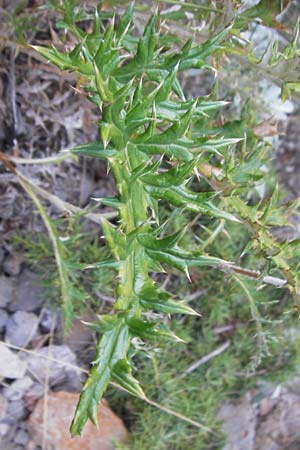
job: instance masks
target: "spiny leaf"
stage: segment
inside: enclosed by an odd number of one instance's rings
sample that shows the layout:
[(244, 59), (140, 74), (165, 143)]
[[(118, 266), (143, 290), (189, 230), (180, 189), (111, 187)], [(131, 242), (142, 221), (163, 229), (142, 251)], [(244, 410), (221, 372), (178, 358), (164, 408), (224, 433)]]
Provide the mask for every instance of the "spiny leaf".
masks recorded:
[(132, 21), (134, 8), (134, 2), (131, 2), (129, 6), (125, 12), (120, 19), (119, 22), (118, 26), (116, 28), (116, 35), (119, 41), (119, 44), (121, 44), (123, 38), (126, 34)]
[(104, 146), (99, 142), (91, 142), (93, 143), (83, 144), (75, 147), (70, 150), (73, 154), (78, 154), (91, 157), (102, 158), (108, 158), (113, 156), (116, 154), (116, 150), (104, 148)]
[(141, 339), (148, 340), (157, 340), (163, 338), (174, 340), (177, 342), (182, 342), (182, 340), (169, 330), (162, 324), (158, 324), (154, 321), (149, 322), (135, 317), (127, 319), (126, 321), (132, 334), (135, 336), (139, 336)]
[(158, 92), (155, 99), (157, 103), (163, 102), (163, 101), (167, 100), (174, 84), (177, 74), (179, 65), (179, 61), (178, 63), (174, 68), (167, 76), (164, 81), (164, 82)]
[(130, 335), (128, 327), (122, 318), (121, 320), (116, 319), (105, 331), (100, 340), (97, 347), (95, 359), (88, 378), (83, 388), (75, 413), (71, 426), (71, 432), (73, 436), (81, 433), (88, 418), (97, 424), (97, 412), (98, 404), (110, 380), (114, 379), (120, 383), (124, 388), (133, 394), (145, 397), (136, 380), (132, 377), (130, 367), (127, 361), (127, 355), (130, 344)]
[(194, 310), (187, 305), (181, 301), (177, 301), (172, 299), (170, 294), (165, 291), (159, 289), (154, 285), (153, 281), (149, 281), (143, 285), (139, 293), (140, 302), (145, 308), (162, 312), (169, 314), (178, 314), (199, 315)]
[(158, 238), (153, 234), (155, 233), (141, 233), (137, 234), (137, 238), (140, 244), (144, 247), (151, 250), (162, 250), (166, 249), (171, 248), (178, 242), (185, 232), (185, 230), (180, 230), (175, 233), (171, 235), (166, 236), (162, 238)]
[(182, 271), (186, 273), (189, 267), (202, 266), (208, 266), (213, 267), (220, 266), (228, 264), (228, 262), (216, 257), (191, 252), (187, 252), (181, 249), (177, 248), (165, 250), (153, 250), (147, 249), (146, 252), (150, 257), (161, 262), (161, 263), (165, 263)]
[(170, 143), (165, 139), (165, 143), (161, 143), (159, 136), (154, 139), (149, 140), (144, 143), (140, 144), (135, 144), (135, 147), (141, 152), (145, 153), (149, 155), (166, 155), (170, 158), (175, 158), (187, 162), (193, 159), (191, 152), (192, 142), (187, 139), (178, 139), (176, 143)]
[(217, 218), (221, 218), (239, 223), (239, 219), (232, 214), (214, 205), (210, 200), (215, 194), (211, 192), (194, 192), (188, 189), (184, 186), (174, 186), (170, 188), (162, 188), (149, 185), (146, 187), (147, 191), (156, 198), (162, 198), (166, 200), (176, 207), (185, 208), (192, 211), (209, 215)]
[(67, 54), (59, 52), (56, 48), (49, 48), (35, 45), (31, 45), (32, 48), (43, 56), (49, 61), (60, 68), (62, 70), (76, 70), (77, 66), (73, 64), (72, 60), (71, 59)]
[(161, 173), (147, 174), (142, 175), (140, 178), (143, 182), (149, 185), (164, 188), (169, 188), (173, 186), (178, 186), (186, 182), (188, 176), (190, 176), (194, 168), (197, 163), (198, 162), (194, 160), (189, 163), (183, 164)]
[(113, 254), (117, 260), (124, 259), (127, 257), (127, 251), (128, 247), (126, 243), (126, 236), (111, 224), (103, 217), (102, 225), (105, 237), (110, 248)]

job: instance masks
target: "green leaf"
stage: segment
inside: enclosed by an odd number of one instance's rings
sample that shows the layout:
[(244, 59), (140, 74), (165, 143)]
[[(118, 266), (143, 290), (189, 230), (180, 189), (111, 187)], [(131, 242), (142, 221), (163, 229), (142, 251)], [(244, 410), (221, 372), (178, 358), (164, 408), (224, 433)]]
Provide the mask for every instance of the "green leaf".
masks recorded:
[(156, 96), (161, 86), (159, 85), (151, 92), (146, 96), (142, 97), (140, 96), (139, 87), (137, 89), (135, 93), (136, 97), (137, 98), (133, 97), (133, 103), (127, 112), (125, 120), (127, 134), (130, 135), (132, 131), (138, 128), (149, 121), (148, 112), (151, 107), (151, 110)]
[(105, 237), (109, 247), (111, 250), (116, 260), (122, 260), (126, 258), (128, 253), (128, 247), (126, 243), (126, 236), (118, 229), (111, 224), (104, 218), (102, 220), (102, 225)]
[(143, 36), (140, 39), (138, 45), (136, 57), (136, 62), (143, 67), (150, 61), (151, 61), (153, 57), (153, 53), (156, 45), (156, 32), (155, 25), (156, 17), (152, 16), (149, 20), (145, 28)]
[(283, 102), (286, 101), (292, 92), (299, 93), (300, 93), (300, 82), (287, 82), (283, 84), (281, 92), (281, 98)]
[(141, 298), (140, 301), (142, 306), (147, 309), (156, 311), (161, 312), (167, 314), (180, 314), (195, 315), (199, 315), (194, 310), (184, 303), (180, 301), (173, 300), (169, 298), (161, 298), (161, 296), (157, 296), (159, 297), (153, 299), (151, 298), (145, 299), (147, 298)]
[(169, 143), (166, 139), (163, 144), (158, 137), (161, 135), (156, 135), (158, 136), (141, 144), (135, 144), (135, 147), (140, 151), (149, 155), (166, 155), (170, 158), (175, 158), (187, 162), (192, 160), (193, 158), (190, 150), (192, 145), (192, 141), (185, 139), (178, 139), (176, 143)]
[(187, 252), (178, 248), (174, 248), (167, 251), (156, 251), (148, 249), (147, 248), (146, 252), (152, 259), (157, 260), (161, 263), (165, 263), (171, 266), (176, 268), (181, 271), (187, 273), (187, 268), (195, 266), (207, 266), (214, 267), (221, 266), (229, 263), (221, 259), (211, 256), (189, 252)]
[(107, 81), (104, 80), (101, 71), (98, 67), (95, 60), (93, 64), (95, 76), (95, 82), (98, 93), (100, 97), (103, 102), (108, 102), (112, 100), (113, 100), (113, 96), (109, 88)]
[(102, 205), (109, 206), (114, 208), (119, 209), (121, 208), (122, 204), (118, 198), (114, 197), (98, 198), (94, 198), (93, 196), (93, 200), (98, 202), (102, 204)]
[(179, 314), (198, 315), (198, 313), (181, 301), (177, 301), (172, 299), (169, 293), (162, 290), (157, 289), (152, 281), (147, 282), (149, 283), (144, 284), (139, 294), (140, 301), (143, 307), (152, 310), (162, 312), (168, 314)]
[(74, 63), (72, 61), (68, 54), (60, 52), (55, 48), (49, 48), (35, 45), (31, 45), (31, 49), (32, 48), (43, 56), (49, 61), (60, 68), (62, 70), (72, 70), (72, 71), (77, 69), (77, 66), (72, 64)]
[(151, 250), (162, 250), (167, 249), (174, 246), (178, 242), (185, 232), (185, 230), (180, 230), (173, 234), (162, 238), (158, 238), (153, 234), (155, 233), (141, 233), (137, 234), (137, 238), (140, 244), (144, 247)]
[(105, 149), (103, 145), (99, 142), (91, 142), (93, 143), (83, 144), (75, 147), (67, 151), (71, 151), (74, 154), (78, 154), (91, 157), (102, 158), (109, 158), (115, 155), (116, 154), (116, 150), (110, 149)]
[(112, 379), (125, 389), (131, 394), (144, 399), (145, 395), (139, 384), (139, 382), (132, 376), (131, 371), (131, 367), (127, 360), (128, 359), (120, 359), (114, 366), (111, 372)]
[(205, 63), (205, 59), (216, 51), (220, 49), (220, 44), (230, 31), (231, 26), (229, 26), (223, 30), (215, 36), (202, 44), (192, 47), (192, 41), (190, 40), (184, 45), (180, 53), (176, 56), (172, 56), (164, 61), (164, 66), (170, 69), (174, 67), (178, 62), (180, 58), (179, 70), (185, 70), (193, 68), (212, 68), (207, 64)]
[(121, 44), (123, 39), (127, 32), (130, 26), (133, 16), (134, 6), (134, 2), (131, 2), (131, 3), (125, 12), (121, 17), (118, 25), (116, 28), (116, 36), (119, 41), (119, 44)]
[(158, 324), (153, 321), (149, 322), (135, 317), (133, 317), (126, 320), (127, 325), (128, 324), (130, 331), (134, 336), (138, 336), (144, 340), (156, 340), (163, 338), (174, 340), (177, 342), (181, 342), (183, 341), (179, 338), (166, 327), (162, 324)]
[(174, 68), (167, 76), (164, 81), (161, 87), (158, 91), (155, 99), (156, 103), (159, 103), (164, 101), (167, 100), (171, 92), (176, 79), (177, 73), (178, 73), (179, 61), (178, 63)]
[(164, 199), (176, 207), (185, 208), (192, 211), (209, 215), (217, 218), (221, 218), (235, 222), (240, 222), (240, 220), (232, 214), (223, 209), (221, 209), (214, 205), (210, 200), (211, 198), (216, 196), (216, 194), (209, 192), (195, 192), (191, 191), (184, 186), (174, 186), (171, 188), (160, 188), (148, 185), (146, 186), (146, 190), (157, 199)]
[(80, 397), (71, 426), (71, 433), (73, 436), (81, 433), (87, 420), (90, 419), (93, 423), (97, 424), (97, 411), (98, 405), (108, 384), (112, 379), (117, 381), (127, 390), (133, 394), (144, 398), (144, 395), (136, 380), (132, 377), (129, 364), (127, 361), (127, 356), (130, 344), (130, 335), (128, 327), (123, 318), (118, 317), (108, 322), (108, 325), (97, 346), (96, 355), (93, 365), (82, 391)]
[(182, 184), (187, 181), (188, 177), (192, 173), (194, 168), (197, 163), (197, 160), (190, 161), (191, 162), (177, 166), (171, 169), (161, 173), (147, 174), (140, 176), (140, 179), (145, 183), (149, 185), (158, 187), (163, 188), (169, 188), (173, 186), (178, 186)]

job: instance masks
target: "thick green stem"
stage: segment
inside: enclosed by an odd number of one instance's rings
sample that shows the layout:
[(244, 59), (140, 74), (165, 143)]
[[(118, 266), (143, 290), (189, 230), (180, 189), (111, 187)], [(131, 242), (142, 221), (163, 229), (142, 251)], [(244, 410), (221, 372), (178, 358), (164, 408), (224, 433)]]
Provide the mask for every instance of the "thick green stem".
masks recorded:
[[(131, 174), (136, 165), (134, 158), (126, 155), (125, 163), (113, 162), (113, 170), (116, 180), (122, 206), (120, 210), (120, 221), (124, 226), (126, 237), (147, 220), (147, 202), (146, 193), (142, 184), (139, 180), (131, 180)], [(145, 281), (147, 274), (140, 263), (143, 259), (143, 249), (139, 243), (135, 242), (132, 246), (132, 250), (126, 259), (121, 263), (118, 275), (118, 282), (116, 294), (115, 310), (126, 310), (133, 309), (134, 313), (139, 315), (140, 309), (137, 299), (137, 292), (139, 288)]]

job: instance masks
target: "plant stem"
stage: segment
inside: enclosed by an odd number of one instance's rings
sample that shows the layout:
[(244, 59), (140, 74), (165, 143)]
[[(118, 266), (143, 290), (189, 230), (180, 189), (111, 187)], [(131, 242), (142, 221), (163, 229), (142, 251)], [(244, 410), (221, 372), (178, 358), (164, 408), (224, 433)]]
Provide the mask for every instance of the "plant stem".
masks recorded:
[[(125, 231), (125, 236), (127, 236), (143, 223), (147, 220), (145, 191), (140, 181), (136, 180), (130, 180), (130, 176), (132, 171), (136, 165), (133, 157), (127, 153), (125, 165), (121, 164), (117, 161), (112, 164), (113, 171), (116, 179), (122, 206), (120, 210), (120, 221)], [(136, 284), (146, 279), (147, 275), (139, 262), (142, 258), (143, 248), (136, 242), (131, 252), (127, 258), (121, 264), (118, 276), (119, 281), (117, 287), (117, 296), (115, 305), (115, 309), (127, 310), (135, 303), (135, 309), (140, 310), (139, 305), (133, 301), (136, 297), (135, 292), (138, 287)], [(140, 207), (144, 204), (144, 208)]]
[(221, 14), (224, 12), (221, 9), (208, 7), (203, 5), (200, 5), (189, 2), (184, 2), (173, 0), (159, 0), (160, 3), (165, 3), (175, 5), (179, 5), (185, 7), (187, 7), (191, 9), (200, 10), (211, 12), (215, 12)]

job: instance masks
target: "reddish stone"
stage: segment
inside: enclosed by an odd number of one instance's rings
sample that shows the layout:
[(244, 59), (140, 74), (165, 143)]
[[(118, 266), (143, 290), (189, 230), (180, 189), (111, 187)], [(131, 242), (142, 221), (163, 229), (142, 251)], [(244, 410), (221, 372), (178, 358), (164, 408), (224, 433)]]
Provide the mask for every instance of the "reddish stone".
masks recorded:
[(127, 438), (127, 431), (120, 418), (117, 417), (108, 406), (105, 400), (101, 402), (98, 411), (98, 417), (99, 429), (90, 422), (86, 424), (82, 437), (77, 437), (71, 438), (69, 430), (70, 425), (78, 399), (78, 394), (64, 392), (48, 393), (47, 406), (47, 414), (46, 429), (44, 429), (43, 422), (44, 399), (40, 399), (28, 420), (28, 429), (32, 440), (38, 445), (42, 445), (43, 441), (43, 430), (45, 438), (45, 450), (115, 450), (114, 442), (125, 443)]

